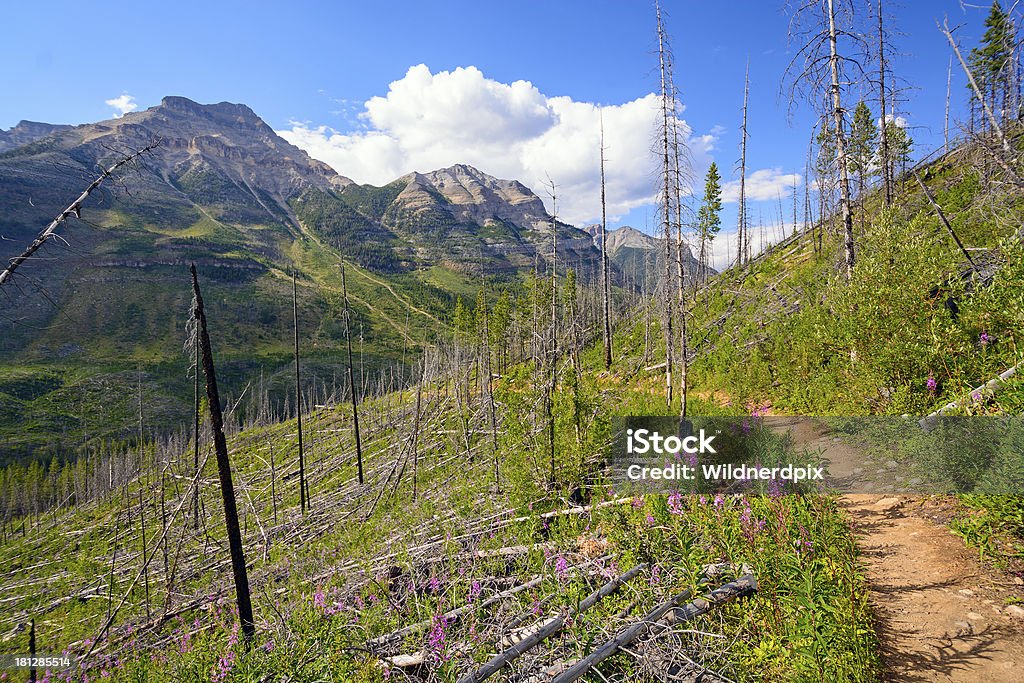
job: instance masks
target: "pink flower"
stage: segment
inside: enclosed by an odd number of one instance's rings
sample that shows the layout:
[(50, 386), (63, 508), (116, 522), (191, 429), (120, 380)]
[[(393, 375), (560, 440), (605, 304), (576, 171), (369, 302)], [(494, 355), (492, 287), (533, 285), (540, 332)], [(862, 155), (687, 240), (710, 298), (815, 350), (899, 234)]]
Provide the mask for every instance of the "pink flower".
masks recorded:
[(685, 511), (682, 504), (682, 494), (678, 492), (675, 492), (668, 497), (668, 507), (671, 514), (676, 515), (682, 515)]
[(556, 560), (555, 566), (555, 570), (556, 574), (560, 580), (564, 579), (567, 573), (568, 567), (568, 562), (563, 556), (559, 555)]
[(926, 383), (926, 386), (930, 394), (935, 394), (937, 387), (937, 382), (933, 375), (929, 373)]
[(432, 618), (432, 626), (428, 636), (427, 646), (430, 651), (430, 655), (433, 660), (438, 663), (447, 661), (450, 657), (446, 652), (446, 633), (447, 621), (444, 616), (437, 615)]

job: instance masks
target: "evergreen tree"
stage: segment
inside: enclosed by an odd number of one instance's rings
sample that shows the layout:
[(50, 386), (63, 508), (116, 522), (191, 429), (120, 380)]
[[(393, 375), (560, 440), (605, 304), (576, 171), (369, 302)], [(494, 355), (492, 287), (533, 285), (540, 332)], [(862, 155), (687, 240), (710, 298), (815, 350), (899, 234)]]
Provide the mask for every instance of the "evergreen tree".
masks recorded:
[[(1014, 59), (1015, 28), (1009, 16), (1002, 8), (998, 0), (995, 0), (985, 21), (986, 30), (979, 45), (970, 52), (968, 60), (971, 71), (979, 87), (993, 112), (1003, 121), (1017, 116), (1016, 105), (1016, 70), (1013, 63)], [(977, 102), (973, 89), (971, 93), (972, 113)]]
[(830, 119), (824, 118), (816, 136), (817, 156), (815, 161), (814, 170), (817, 181), (817, 188), (819, 203), (819, 221), (824, 225), (825, 218), (832, 210), (834, 203), (834, 193), (836, 186), (836, 154), (835, 137)]
[(706, 271), (708, 263), (707, 252), (708, 246), (714, 239), (720, 230), (721, 224), (720, 214), (722, 208), (721, 191), (721, 178), (716, 164), (712, 162), (706, 175), (704, 196), (698, 214), (698, 232), (700, 243), (700, 262), (702, 273)]
[(890, 170), (890, 176), (895, 177), (897, 172), (904, 173), (911, 156), (913, 142), (906, 128), (890, 118), (885, 124), (888, 143), (888, 159), (884, 160), (880, 158), (876, 159), (879, 165), (885, 162)]
[(876, 125), (870, 110), (866, 103), (862, 99), (855, 108), (850, 134), (850, 152), (848, 162), (849, 171), (856, 176), (858, 185), (858, 197), (860, 205), (860, 212), (862, 227), (865, 214), (863, 205), (867, 182), (872, 170), (872, 162), (878, 146), (879, 129)]
[(850, 136), (850, 146), (849, 171), (857, 176), (860, 195), (865, 191), (867, 178), (870, 174), (872, 162), (876, 154), (878, 138), (878, 129), (869, 108), (862, 99), (855, 108)]

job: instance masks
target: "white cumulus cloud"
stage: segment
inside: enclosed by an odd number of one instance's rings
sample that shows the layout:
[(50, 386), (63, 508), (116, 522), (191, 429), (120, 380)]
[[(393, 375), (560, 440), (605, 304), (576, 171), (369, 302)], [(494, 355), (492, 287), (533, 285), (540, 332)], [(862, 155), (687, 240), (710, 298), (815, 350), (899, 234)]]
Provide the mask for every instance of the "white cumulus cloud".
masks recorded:
[[(373, 97), (364, 103), (359, 118), (362, 125), (356, 131), (340, 132), (327, 126), (293, 121), (289, 130), (277, 131), (281, 136), (357, 182), (382, 185), (412, 171), (425, 172), (464, 162), (497, 177), (520, 180), (535, 190), (551, 208), (544, 186), (549, 176), (557, 185), (559, 218), (579, 225), (600, 218), (599, 152), (601, 116), (604, 125), (608, 213), (614, 218), (655, 200), (657, 164), (651, 150), (659, 109), (659, 98), (652, 93), (625, 103), (603, 106), (562, 96), (547, 96), (526, 80), (506, 84), (488, 78), (474, 66), (433, 73), (425, 64), (410, 67), (404, 77), (391, 83), (386, 95)], [(718, 133), (696, 136), (683, 120), (679, 129), (690, 146), (693, 166), (701, 171), (706, 168)]]
[[(790, 195), (793, 189), (799, 186), (803, 180), (801, 174), (791, 173), (783, 173), (780, 168), (758, 169), (746, 176), (745, 189), (746, 198), (751, 201), (766, 201), (776, 200), (779, 196), (786, 197)], [(722, 194), (723, 202), (737, 202), (739, 198), (739, 179), (724, 184)]]
[(118, 97), (105, 100), (105, 104), (111, 107), (115, 110), (115, 117), (119, 118), (125, 114), (136, 110), (138, 106), (135, 102), (133, 96), (127, 94), (123, 94)]

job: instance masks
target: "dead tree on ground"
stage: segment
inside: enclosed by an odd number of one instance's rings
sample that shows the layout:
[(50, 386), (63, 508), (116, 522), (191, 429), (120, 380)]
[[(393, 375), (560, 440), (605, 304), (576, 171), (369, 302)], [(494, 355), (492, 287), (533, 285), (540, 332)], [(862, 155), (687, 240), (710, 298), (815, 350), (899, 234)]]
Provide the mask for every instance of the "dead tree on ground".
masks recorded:
[(0, 287), (10, 280), (17, 268), (26, 261), (48, 241), (57, 236), (56, 232), (61, 225), (65, 223), (70, 216), (80, 218), (82, 205), (87, 198), (105, 181), (126, 165), (134, 162), (157, 147), (161, 143), (157, 141), (150, 144), (137, 151), (127, 155), (109, 168), (104, 170), (82, 193), (79, 197), (61, 212), (35, 239), (22, 253), (11, 259), (6, 269), (0, 272)]

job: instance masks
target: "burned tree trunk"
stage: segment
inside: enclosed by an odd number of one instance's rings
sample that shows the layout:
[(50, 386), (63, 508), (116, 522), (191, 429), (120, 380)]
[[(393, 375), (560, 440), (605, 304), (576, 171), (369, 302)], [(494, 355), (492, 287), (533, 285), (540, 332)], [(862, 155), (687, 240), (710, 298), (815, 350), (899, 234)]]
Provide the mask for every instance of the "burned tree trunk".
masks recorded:
[(361, 442), (359, 429), (357, 399), (354, 381), (351, 335), (350, 312), (344, 261), (340, 264), (342, 282), (346, 340), (347, 348), (349, 389), (352, 408), (354, 435), (357, 459), (358, 479), (359, 485), (364, 483)]
[[(200, 347), (196, 339), (195, 345), (194, 374), (194, 413), (193, 456), (193, 472), (197, 475), (199, 468), (200, 414), (200, 406), (199, 381), (201, 360), (200, 355)], [(193, 520), (193, 529), (199, 529), (199, 479), (196, 477), (192, 492)]]
[(296, 276), (293, 270), (292, 276), (293, 314), (294, 351), (297, 431), (299, 466), (300, 504), (301, 513), (305, 514), (308, 504), (308, 495), (305, 475), (302, 418), (302, 400), (298, 324)]
[(603, 324), (604, 359), (606, 370), (610, 370), (612, 359), (612, 343), (610, 313), (610, 295), (609, 270), (607, 248), (606, 190), (605, 179), (605, 170), (603, 113), (600, 122), (600, 168), (601, 190), (601, 210), (602, 214), (600, 231), (601, 253), (601, 277)]
[(238, 610), (245, 644), (249, 646), (254, 638), (255, 630), (249, 585), (232, 480), (231, 469), (223, 427), (223, 420), (207, 323), (195, 265), (191, 269), (194, 297), (194, 317), (198, 325), (198, 334), (203, 368), (206, 381), (206, 388), (225, 515), (225, 519), (235, 585)]

